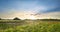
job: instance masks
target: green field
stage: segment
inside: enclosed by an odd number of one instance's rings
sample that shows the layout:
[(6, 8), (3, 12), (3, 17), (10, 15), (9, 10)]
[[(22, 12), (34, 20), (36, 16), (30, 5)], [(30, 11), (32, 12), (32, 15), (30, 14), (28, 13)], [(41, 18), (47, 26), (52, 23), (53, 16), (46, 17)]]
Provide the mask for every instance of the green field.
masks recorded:
[(35, 20), (0, 20), (0, 32), (60, 32), (60, 22), (58, 21), (47, 21)]

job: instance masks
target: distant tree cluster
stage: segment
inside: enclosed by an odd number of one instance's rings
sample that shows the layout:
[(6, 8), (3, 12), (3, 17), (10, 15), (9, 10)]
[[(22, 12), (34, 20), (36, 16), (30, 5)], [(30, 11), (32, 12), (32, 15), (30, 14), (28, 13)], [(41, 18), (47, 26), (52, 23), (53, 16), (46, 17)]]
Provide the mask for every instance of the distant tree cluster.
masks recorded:
[(1, 21), (1, 17), (0, 19)]
[(16, 17), (12, 20), (22, 20), (20, 19), (17, 17)]
[[(20, 19), (17, 17), (16, 17), (12, 20), (22, 20)], [(0, 18), (1, 21), (3, 19), (1, 18)]]

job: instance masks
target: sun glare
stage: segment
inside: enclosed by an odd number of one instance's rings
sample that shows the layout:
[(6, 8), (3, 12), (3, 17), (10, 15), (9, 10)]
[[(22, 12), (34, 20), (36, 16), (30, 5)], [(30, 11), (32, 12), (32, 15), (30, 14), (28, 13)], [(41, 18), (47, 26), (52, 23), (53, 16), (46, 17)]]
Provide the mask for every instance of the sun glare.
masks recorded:
[(30, 16), (29, 19), (36, 19), (36, 17), (34, 16)]

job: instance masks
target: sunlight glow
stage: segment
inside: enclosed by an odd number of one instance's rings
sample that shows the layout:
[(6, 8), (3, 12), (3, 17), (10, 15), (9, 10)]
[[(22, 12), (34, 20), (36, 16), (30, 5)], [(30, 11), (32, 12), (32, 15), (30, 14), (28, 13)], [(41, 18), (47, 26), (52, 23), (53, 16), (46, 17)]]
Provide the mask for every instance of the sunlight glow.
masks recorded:
[(29, 19), (36, 19), (35, 16), (30, 16)]

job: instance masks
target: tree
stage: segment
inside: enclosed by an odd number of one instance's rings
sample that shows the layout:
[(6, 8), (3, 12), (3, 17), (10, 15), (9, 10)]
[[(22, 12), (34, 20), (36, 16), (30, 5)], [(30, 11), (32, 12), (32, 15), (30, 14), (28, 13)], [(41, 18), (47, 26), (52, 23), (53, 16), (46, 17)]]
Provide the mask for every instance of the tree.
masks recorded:
[(12, 20), (21, 20), (17, 17), (16, 17)]
[(1, 21), (1, 17), (0, 19)]

